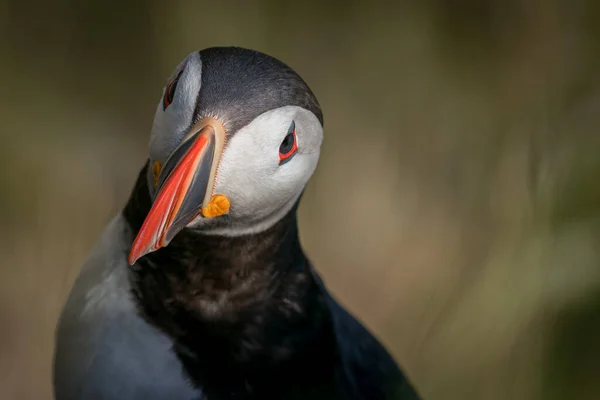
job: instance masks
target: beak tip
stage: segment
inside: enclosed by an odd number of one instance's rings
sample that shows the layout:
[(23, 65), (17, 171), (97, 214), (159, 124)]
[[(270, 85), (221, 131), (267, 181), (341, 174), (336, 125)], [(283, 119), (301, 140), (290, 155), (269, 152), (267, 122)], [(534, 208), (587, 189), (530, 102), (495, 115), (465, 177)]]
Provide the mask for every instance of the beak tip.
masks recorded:
[(138, 260), (145, 255), (151, 251), (148, 251), (148, 250), (140, 248), (137, 244), (137, 242), (134, 242), (133, 246), (132, 246), (128, 255), (128, 263), (130, 266), (134, 265), (137, 261)]
[(149, 248), (147, 247), (143, 248), (139, 246), (136, 240), (132, 246), (130, 251), (128, 255), (128, 264), (131, 266), (135, 264), (138, 260), (146, 255), (166, 246), (169, 243), (159, 243), (154, 246)]
[(131, 251), (128, 256), (128, 263), (131, 267), (132, 266), (136, 263), (135, 262), (140, 258), (135, 255), (134, 255), (133, 251)]

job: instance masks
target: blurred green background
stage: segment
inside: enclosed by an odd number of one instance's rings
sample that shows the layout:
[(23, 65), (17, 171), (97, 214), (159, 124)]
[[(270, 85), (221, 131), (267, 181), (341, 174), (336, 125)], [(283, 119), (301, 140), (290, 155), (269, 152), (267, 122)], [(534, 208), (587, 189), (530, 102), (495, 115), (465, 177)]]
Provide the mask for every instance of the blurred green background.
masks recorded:
[(427, 399), (600, 399), (600, 156), (600, 24), (599, 1), (506, 0), (354, 1), (179, 1), (137, 0), (120, 2), (3, 0), (0, 6), (1, 157), (0, 192), (0, 399), (51, 399), (50, 376), (54, 328), (60, 308), (79, 269), (107, 221), (122, 208), (147, 153), (147, 141), (156, 105), (170, 71), (191, 51), (217, 45), (234, 45), (253, 48), (276, 56), (297, 70), (317, 94), (325, 113), (325, 140), (320, 164), (300, 207), (303, 243), (335, 294), (383, 340)]

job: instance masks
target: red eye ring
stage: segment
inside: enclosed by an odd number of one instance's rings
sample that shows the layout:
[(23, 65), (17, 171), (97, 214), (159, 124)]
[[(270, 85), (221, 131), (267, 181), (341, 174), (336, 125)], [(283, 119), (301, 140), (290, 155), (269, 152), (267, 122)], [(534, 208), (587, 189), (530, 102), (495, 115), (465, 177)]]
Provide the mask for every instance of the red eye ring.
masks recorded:
[(293, 129), (284, 139), (280, 147), (279, 152), (279, 158), (280, 160), (279, 165), (283, 164), (290, 160), (297, 152), (298, 149), (295, 129)]
[(175, 89), (176, 91), (178, 81), (183, 71), (182, 69), (177, 75), (167, 86), (164, 93), (163, 100), (163, 110), (167, 110), (165, 109), (170, 106), (173, 101), (175, 94)]

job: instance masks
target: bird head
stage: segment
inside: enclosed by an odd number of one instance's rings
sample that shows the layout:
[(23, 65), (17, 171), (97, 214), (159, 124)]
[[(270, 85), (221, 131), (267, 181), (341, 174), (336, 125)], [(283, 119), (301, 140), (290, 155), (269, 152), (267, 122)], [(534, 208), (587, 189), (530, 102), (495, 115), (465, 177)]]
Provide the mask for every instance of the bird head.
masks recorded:
[(317, 165), (323, 134), (323, 116), (317, 99), (299, 75), (281, 61), (260, 52), (233, 47), (207, 49), (189, 54), (175, 69), (168, 80), (157, 107), (151, 132), (148, 177), (152, 205), (130, 251), (129, 263), (134, 264), (137, 259), (168, 244), (183, 228), (193, 229), (212, 234), (230, 236), (249, 234), (267, 229), (273, 225), (294, 207)]

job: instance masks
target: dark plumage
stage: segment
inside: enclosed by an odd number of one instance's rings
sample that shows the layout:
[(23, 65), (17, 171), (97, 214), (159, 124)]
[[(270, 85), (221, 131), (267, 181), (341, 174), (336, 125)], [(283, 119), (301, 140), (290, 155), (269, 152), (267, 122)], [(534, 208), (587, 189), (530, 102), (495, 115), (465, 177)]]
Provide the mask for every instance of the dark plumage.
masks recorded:
[[(387, 352), (364, 327), (331, 297), (303, 251), (299, 242), (295, 206), (281, 221), (265, 232), (239, 237), (207, 236), (191, 230), (184, 230), (166, 247), (143, 257), (133, 267), (133, 290), (140, 311), (145, 318), (173, 338), (175, 351), (193, 382), (211, 399), (247, 398), (308, 399), (418, 399), (417, 394)], [(146, 181), (146, 166), (140, 174), (124, 215), (133, 232), (138, 230), (151, 204)]]
[(361, 324), (332, 298), (305, 254), (299, 240), (296, 213), (302, 191), (315, 168), (323, 135), (323, 116), (316, 98), (301, 77), (279, 60), (258, 52), (239, 48), (212, 48), (190, 54), (173, 74), (156, 111), (150, 142), (150, 158), (140, 173), (126, 207), (109, 224), (76, 281), (58, 324), (53, 376), (56, 400), (197, 400), (262, 399), (417, 400), (418, 395), (386, 350)]
[(229, 132), (233, 133), (263, 112), (285, 105), (293, 105), (302, 107), (314, 113), (323, 125), (323, 116), (320, 106), (315, 96), (303, 79), (286, 64), (275, 58), (256, 51), (235, 47), (212, 47), (200, 51), (203, 66), (202, 71), (202, 89), (197, 100), (196, 117), (216, 114), (227, 122)]

